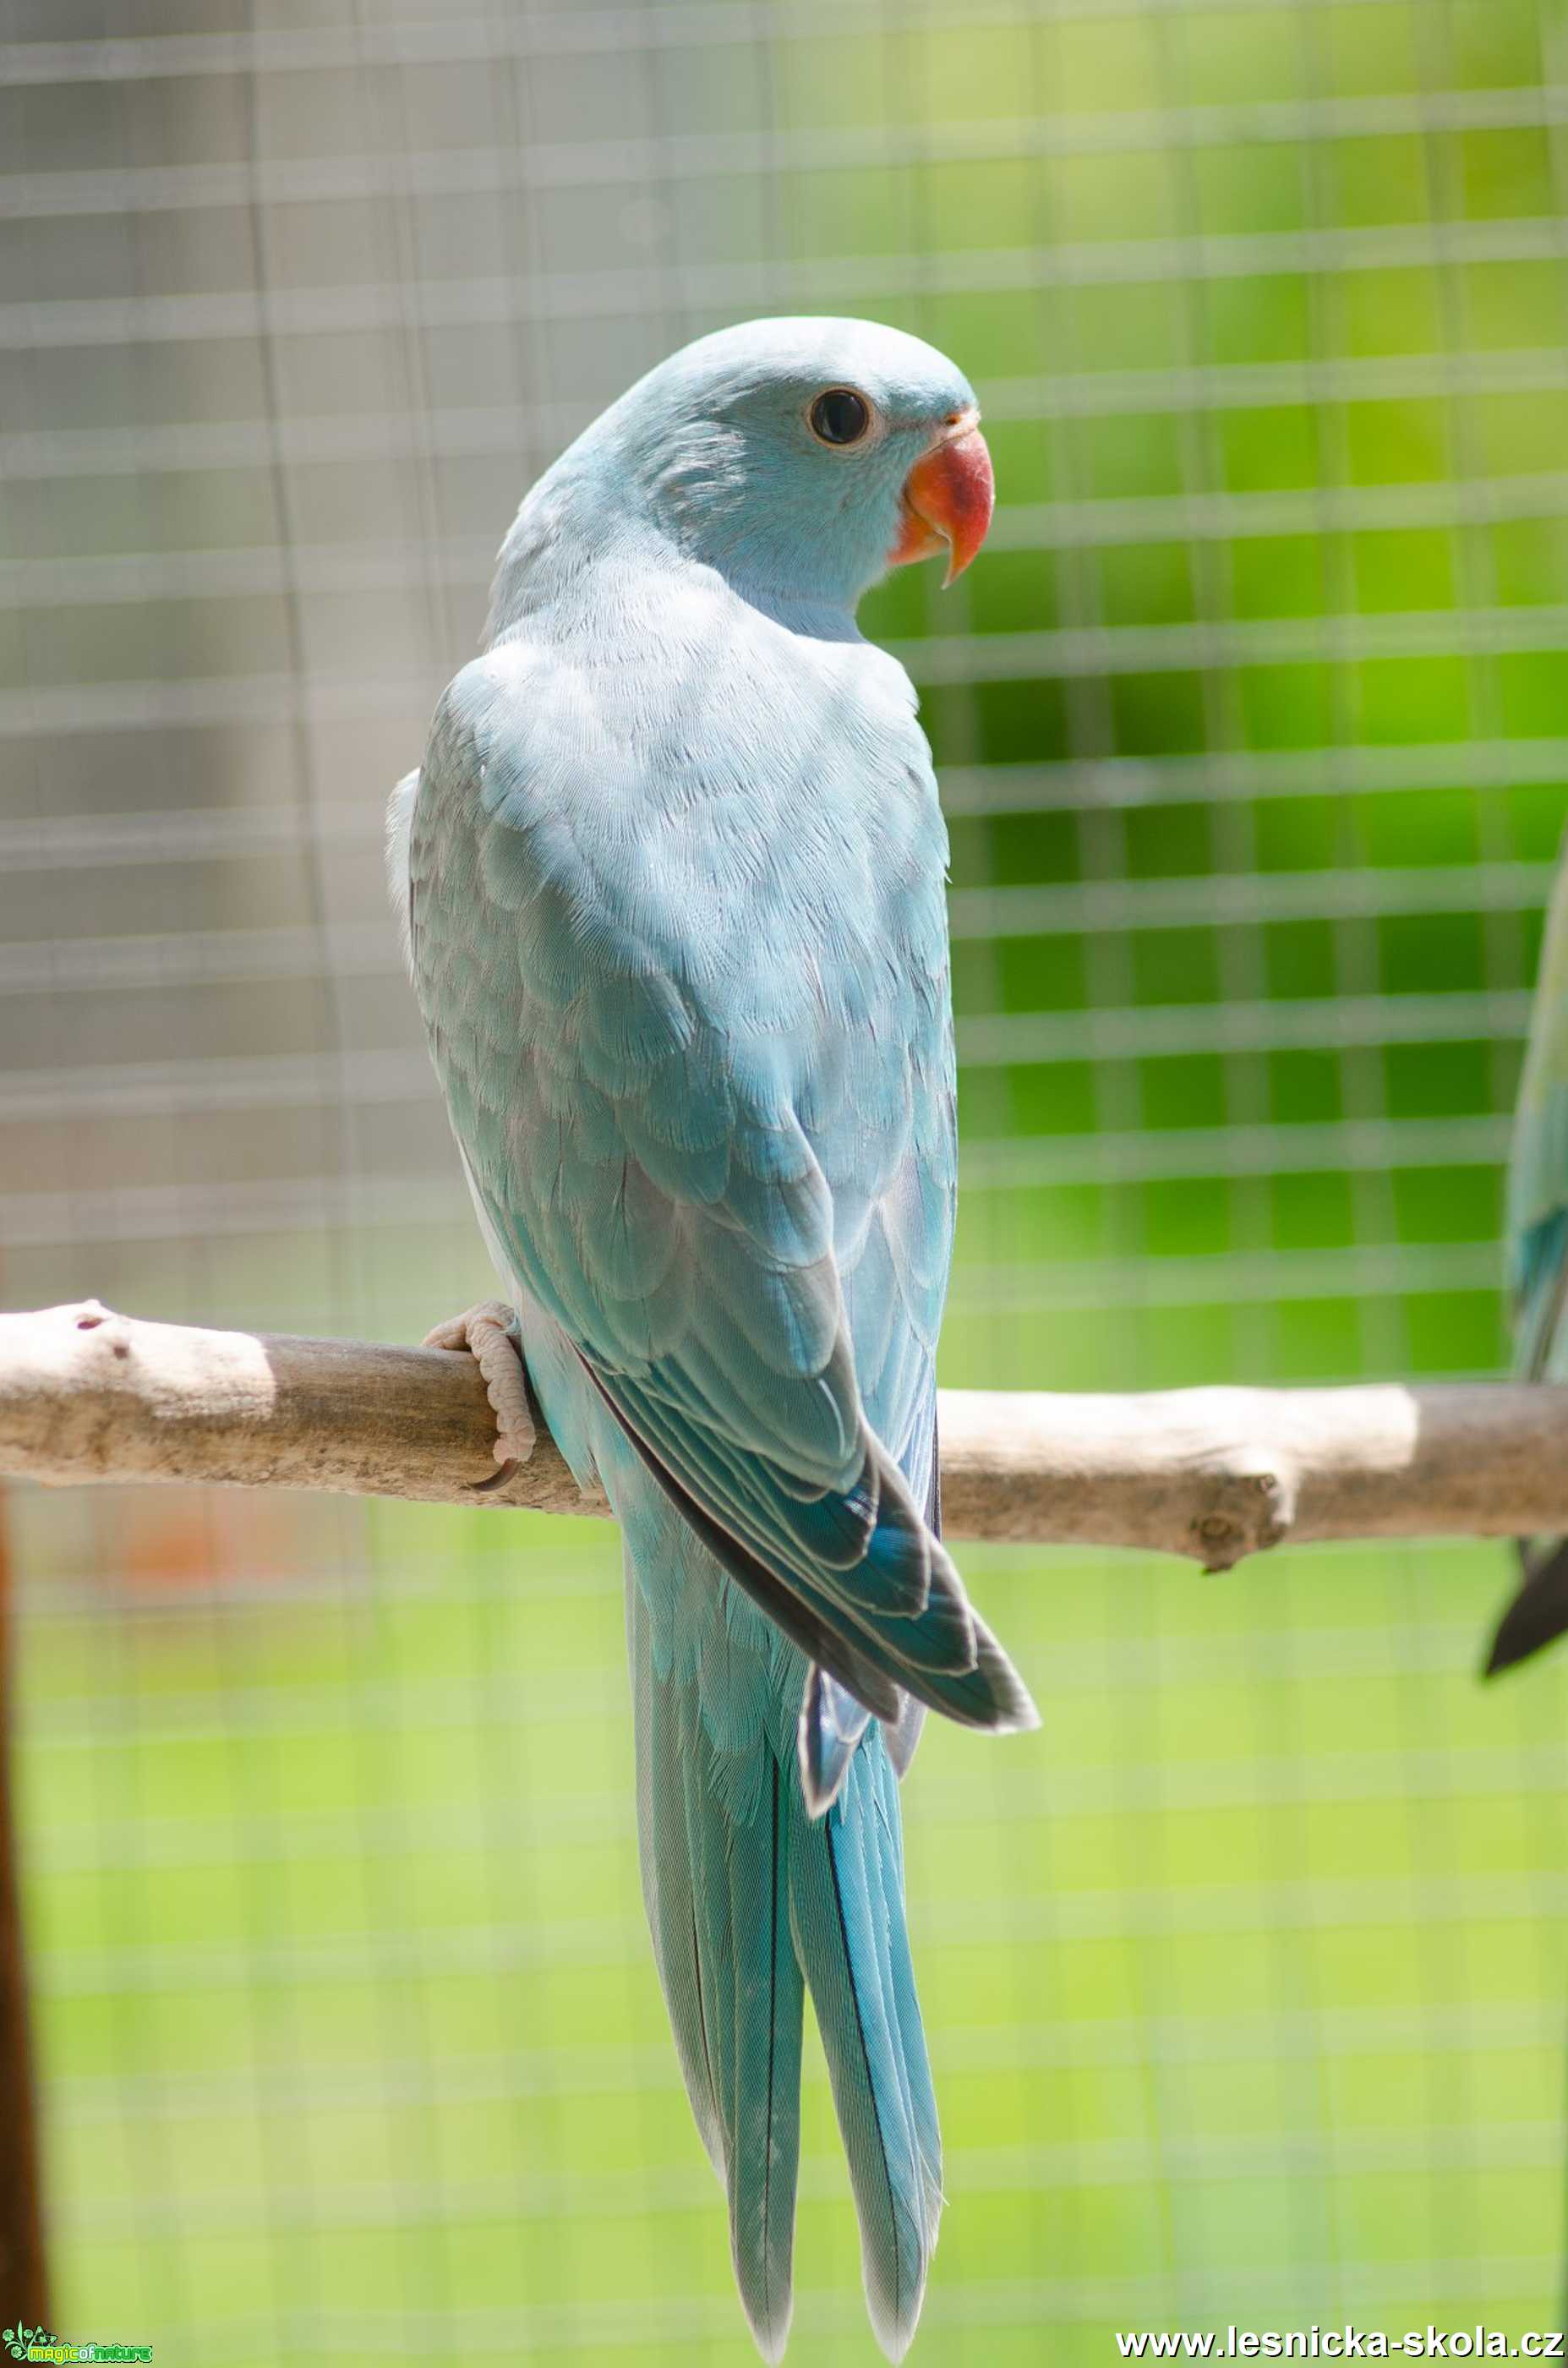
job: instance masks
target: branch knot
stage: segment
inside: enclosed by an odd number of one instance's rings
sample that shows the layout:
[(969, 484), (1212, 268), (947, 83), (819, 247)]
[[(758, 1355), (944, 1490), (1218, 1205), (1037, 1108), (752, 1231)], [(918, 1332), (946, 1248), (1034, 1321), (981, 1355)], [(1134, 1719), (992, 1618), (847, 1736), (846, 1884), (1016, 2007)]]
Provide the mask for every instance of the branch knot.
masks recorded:
[(1288, 1478), (1280, 1467), (1283, 1460), (1275, 1450), (1253, 1444), (1206, 1461), (1199, 1507), (1189, 1522), (1190, 1550), (1209, 1573), (1224, 1572), (1251, 1554), (1275, 1546), (1287, 1538), (1295, 1523), (1297, 1490), (1293, 1476)]

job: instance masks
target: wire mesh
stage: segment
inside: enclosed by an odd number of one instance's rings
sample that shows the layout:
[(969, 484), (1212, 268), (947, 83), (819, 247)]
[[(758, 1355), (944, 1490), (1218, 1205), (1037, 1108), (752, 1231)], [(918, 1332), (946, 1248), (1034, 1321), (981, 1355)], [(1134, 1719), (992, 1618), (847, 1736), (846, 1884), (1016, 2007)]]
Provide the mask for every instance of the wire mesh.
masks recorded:
[[(948, 597), (909, 570), (866, 608), (918, 681), (952, 819), (965, 1190), (943, 1377), (952, 1384), (1105, 1388), (1496, 1369), (1499, 1179), (1543, 897), (1568, 790), (1564, 23), (1534, 0), (778, 0), (576, 7), (13, 0), (0, 62), (0, 1237), (11, 1304), (98, 1293), (141, 1314), (413, 1338), (486, 1281), (380, 892), (380, 808), (481, 625), (489, 560), (525, 483), (605, 401), (684, 337), (767, 310), (864, 310), (950, 349), (981, 390), (1002, 498), (990, 555)], [(615, 1541), (574, 1527), (309, 1499), (19, 1498), (25, 1852), (62, 2325), (186, 2360), (746, 2360), (718, 2198), (688, 2121), (639, 1918)], [(1546, 2326), (1556, 2315), (1564, 1934), (1562, 1675), (1549, 1668), (1485, 1696), (1471, 1678), (1503, 1556), (1449, 1549), (1308, 1554), (1218, 1584), (1123, 1558), (971, 1550), (965, 1569), (1043, 1702), (1043, 1736), (996, 1747), (931, 1733), (906, 1789), (915, 1942), (948, 2132), (949, 2210), (920, 2342), (931, 2362), (1100, 2361), (1119, 2326)], [(850, 2211), (819, 2065), (808, 2078), (796, 2340), (823, 2362), (867, 2358)]]

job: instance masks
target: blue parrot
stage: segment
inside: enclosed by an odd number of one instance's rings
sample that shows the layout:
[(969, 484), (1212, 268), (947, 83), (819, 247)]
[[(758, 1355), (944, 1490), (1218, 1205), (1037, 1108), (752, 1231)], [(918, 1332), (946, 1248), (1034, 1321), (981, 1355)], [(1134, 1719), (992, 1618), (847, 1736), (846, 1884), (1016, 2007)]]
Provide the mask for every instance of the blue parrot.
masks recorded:
[[(1568, 1381), (1568, 845), (1566, 840), (1553, 887), (1516, 1114), (1507, 1199), (1507, 1279), (1514, 1316), (1515, 1372), (1521, 1381)], [(1485, 1668), (1490, 1677), (1532, 1655), (1568, 1628), (1568, 1539), (1535, 1538), (1519, 1542), (1522, 1582), (1498, 1623)]]
[(497, 1459), (527, 1452), (532, 1439), (513, 1337), (549, 1427), (582, 1484), (599, 1478), (623, 1530), (642, 1895), (694, 2117), (727, 2193), (738, 2290), (760, 2351), (776, 2361), (789, 2333), (804, 1989), (812, 1990), (860, 2222), (866, 2296), (879, 2342), (897, 2361), (915, 2332), (942, 2203), (938, 2125), (906, 1933), (898, 1783), (928, 1707), (976, 1728), (1032, 1726), (1034, 1705), (939, 1543), (934, 1358), (949, 1261), (955, 1192), (955, 1083), (945, 900), (946, 832), (907, 676), (856, 630), (856, 603), (890, 565), (946, 551), (951, 576), (974, 555), (990, 518), (993, 477), (971, 388), (945, 357), (903, 333), (848, 319), (760, 321), (700, 339), (653, 370), (590, 427), (528, 493), (501, 551), (483, 649), (439, 700), (422, 766), (392, 794), (389, 864), (418, 998), (479, 1221), (506, 1295), (430, 1336), (479, 1355), (498, 1415)]

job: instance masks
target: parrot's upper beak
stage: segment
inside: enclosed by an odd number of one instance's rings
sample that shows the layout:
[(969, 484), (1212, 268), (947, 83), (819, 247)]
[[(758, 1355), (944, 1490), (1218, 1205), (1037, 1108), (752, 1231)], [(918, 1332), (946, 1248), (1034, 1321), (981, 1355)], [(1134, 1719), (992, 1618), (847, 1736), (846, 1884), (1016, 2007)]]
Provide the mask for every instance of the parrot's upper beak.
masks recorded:
[(946, 551), (949, 558), (943, 586), (950, 586), (976, 556), (985, 537), (994, 509), (994, 487), (991, 457), (978, 426), (978, 411), (972, 409), (951, 416), (938, 442), (914, 466), (903, 486), (902, 530), (890, 554), (890, 564), (900, 565)]

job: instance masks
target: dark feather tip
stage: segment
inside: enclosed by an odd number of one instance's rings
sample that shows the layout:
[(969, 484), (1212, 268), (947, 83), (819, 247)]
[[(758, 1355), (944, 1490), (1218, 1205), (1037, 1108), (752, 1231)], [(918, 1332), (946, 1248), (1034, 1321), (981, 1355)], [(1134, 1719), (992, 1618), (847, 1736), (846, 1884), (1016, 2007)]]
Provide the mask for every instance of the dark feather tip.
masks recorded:
[(1556, 1542), (1543, 1551), (1521, 1543), (1519, 1552), (1526, 1575), (1525, 1582), (1508, 1605), (1495, 1631), (1483, 1674), (1489, 1679), (1530, 1657), (1568, 1630), (1568, 1542)]

